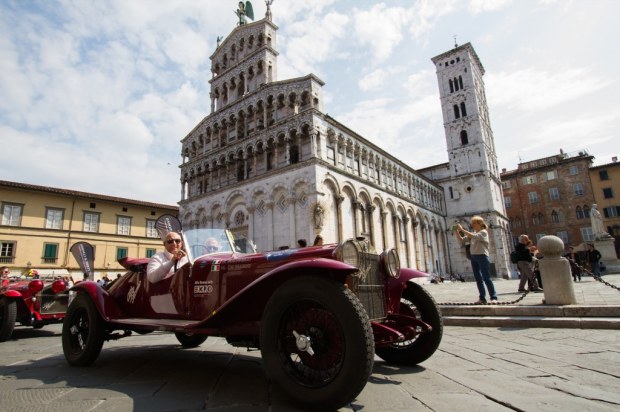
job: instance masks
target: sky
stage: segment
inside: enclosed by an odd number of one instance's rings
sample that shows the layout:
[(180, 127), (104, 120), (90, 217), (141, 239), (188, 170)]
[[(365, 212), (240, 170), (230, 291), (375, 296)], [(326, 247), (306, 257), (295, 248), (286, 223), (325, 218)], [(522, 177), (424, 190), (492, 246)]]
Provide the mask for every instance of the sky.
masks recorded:
[[(620, 37), (620, 0), (397, 0), (391, 1), (275, 0), (272, 5), (273, 22), (277, 25), (278, 81), (313, 73), (323, 80), (323, 111), (416, 170), (448, 161), (436, 73), (431, 58), (470, 41), (485, 68), (484, 83), (500, 169), (515, 170), (519, 163), (560, 153), (586, 151), (595, 157), (594, 165), (610, 163), (612, 156), (620, 155), (620, 87), (618, 41)], [(174, 205), (180, 200), (181, 141), (210, 111), (210, 61), (218, 36), (226, 37), (237, 25), (237, 0), (57, 0), (0, 0), (0, 179)], [(252, 2), (256, 20), (265, 16), (265, 1)]]

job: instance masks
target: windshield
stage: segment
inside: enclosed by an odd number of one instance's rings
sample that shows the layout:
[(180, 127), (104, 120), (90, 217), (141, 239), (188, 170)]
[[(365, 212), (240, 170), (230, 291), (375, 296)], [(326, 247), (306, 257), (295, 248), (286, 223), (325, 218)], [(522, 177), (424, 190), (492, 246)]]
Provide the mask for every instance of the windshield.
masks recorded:
[(251, 253), (253, 252), (252, 244), (245, 238), (233, 235), (231, 232), (223, 229), (190, 229), (184, 232), (185, 240), (191, 262), (200, 256), (213, 253), (228, 252)]

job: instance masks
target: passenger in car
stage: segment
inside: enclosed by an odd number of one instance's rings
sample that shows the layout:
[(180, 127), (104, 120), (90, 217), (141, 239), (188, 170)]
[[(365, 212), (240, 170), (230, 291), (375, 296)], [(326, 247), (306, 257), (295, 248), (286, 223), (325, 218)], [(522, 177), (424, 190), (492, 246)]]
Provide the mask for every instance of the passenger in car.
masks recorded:
[(154, 254), (149, 261), (147, 268), (147, 277), (150, 283), (158, 282), (172, 276), (176, 271), (180, 267), (188, 262), (187, 254), (183, 249), (183, 242), (179, 233), (171, 232), (166, 235), (164, 242), (165, 251)]

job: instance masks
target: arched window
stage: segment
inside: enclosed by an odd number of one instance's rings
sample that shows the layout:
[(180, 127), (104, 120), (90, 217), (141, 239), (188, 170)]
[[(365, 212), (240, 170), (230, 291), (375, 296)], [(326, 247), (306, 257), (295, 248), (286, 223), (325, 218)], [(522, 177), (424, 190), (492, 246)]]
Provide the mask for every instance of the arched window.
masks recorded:
[(461, 90), (462, 88), (463, 90), (463, 81), (461, 76), (458, 77), (458, 82)]
[(460, 117), (460, 113), (458, 105), (455, 105), (453, 106), (455, 119), (461, 118)]
[(584, 219), (585, 216), (583, 210), (580, 206), (577, 206), (576, 209), (576, 218), (579, 219)]
[(532, 216), (532, 224), (537, 225), (540, 223), (539, 220), (539, 219), (538, 215), (534, 214)]
[(452, 79), (449, 80), (450, 93), (453, 93), (454, 91), (454, 87)]
[(457, 80), (456, 77), (453, 81), (454, 83), (454, 87), (455, 91), (458, 91), (459, 89), (459, 85)]
[(540, 212), (538, 216), (539, 224), (543, 224), (545, 223), (545, 219), (543, 214), (541, 213)]
[(553, 210), (551, 214), (551, 221), (554, 223), (559, 223), (560, 221), (560, 216), (557, 211)]
[(590, 218), (590, 210), (589, 206), (585, 205), (584, 204), (583, 210), (585, 219), (586, 218)]
[(466, 131), (464, 130), (463, 129), (460, 133), (461, 144), (464, 145), (468, 144), (468, 135)]
[(460, 106), (461, 110), (461, 113), (463, 117), (467, 116), (465, 104), (464, 102), (461, 102)]

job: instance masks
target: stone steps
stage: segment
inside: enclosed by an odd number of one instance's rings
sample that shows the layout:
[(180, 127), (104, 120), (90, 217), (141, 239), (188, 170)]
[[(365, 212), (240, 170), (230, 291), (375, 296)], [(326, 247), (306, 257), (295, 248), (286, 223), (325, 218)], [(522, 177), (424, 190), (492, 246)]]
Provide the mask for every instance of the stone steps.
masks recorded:
[(481, 305), (461, 306), (441, 305), (440, 307), (443, 317), (445, 326), (509, 327), (569, 328), (598, 329), (620, 329), (620, 307), (608, 305), (565, 305), (561, 306), (551, 305), (534, 305), (530, 306), (518, 305)]

